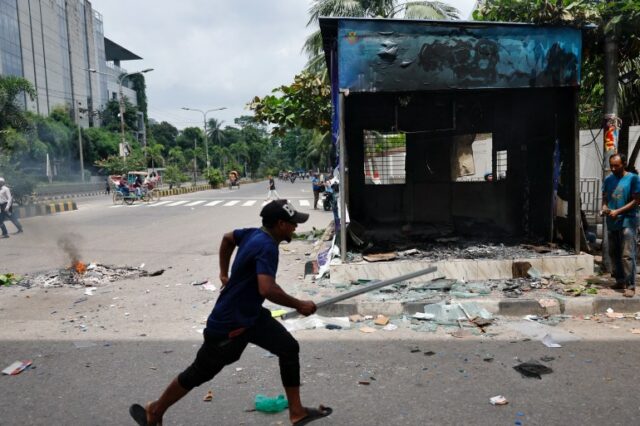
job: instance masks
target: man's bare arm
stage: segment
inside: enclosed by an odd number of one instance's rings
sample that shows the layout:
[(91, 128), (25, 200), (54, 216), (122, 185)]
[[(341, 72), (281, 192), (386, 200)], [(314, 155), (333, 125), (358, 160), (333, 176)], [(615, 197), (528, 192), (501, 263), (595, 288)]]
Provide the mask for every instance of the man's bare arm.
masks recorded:
[(273, 276), (262, 274), (258, 274), (259, 293), (268, 300), (279, 305), (295, 309), (301, 314), (307, 316), (313, 314), (317, 309), (314, 302), (310, 301), (303, 301), (289, 295), (277, 284)]
[(229, 279), (228, 273), (229, 271), (230, 260), (233, 252), (236, 246), (235, 240), (232, 231), (228, 233), (224, 234), (220, 247), (219, 252), (219, 265), (220, 273), (219, 278), (222, 283), (223, 287), (226, 285)]

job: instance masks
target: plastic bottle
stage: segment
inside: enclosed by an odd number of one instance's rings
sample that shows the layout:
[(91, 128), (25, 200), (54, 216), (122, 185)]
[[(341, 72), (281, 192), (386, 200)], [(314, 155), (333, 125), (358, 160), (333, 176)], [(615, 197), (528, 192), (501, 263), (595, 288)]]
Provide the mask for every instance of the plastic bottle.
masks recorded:
[(288, 408), (288, 402), (284, 395), (280, 394), (277, 397), (273, 398), (260, 394), (255, 396), (255, 407), (257, 411), (272, 413), (277, 413), (282, 411)]

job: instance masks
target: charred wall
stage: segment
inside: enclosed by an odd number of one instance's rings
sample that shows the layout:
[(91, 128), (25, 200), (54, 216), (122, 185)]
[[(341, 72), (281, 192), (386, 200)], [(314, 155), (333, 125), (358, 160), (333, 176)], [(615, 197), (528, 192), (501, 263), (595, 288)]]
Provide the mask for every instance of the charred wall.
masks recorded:
[[(551, 240), (553, 219), (552, 206), (554, 165), (553, 160), (555, 141), (558, 140), (563, 167), (561, 181), (570, 184), (558, 189), (572, 191), (574, 177), (569, 165), (573, 164), (574, 98), (575, 88), (555, 89), (519, 89), (438, 93), (423, 92), (396, 94), (352, 94), (346, 98), (345, 109), (347, 152), (349, 171), (349, 207), (352, 218), (368, 227), (433, 224), (444, 224), (455, 227), (457, 234), (501, 238), (508, 237)], [(489, 182), (456, 182), (451, 179), (451, 153), (454, 139), (461, 135), (491, 133), (494, 159), (497, 151), (506, 151), (507, 171), (504, 178)], [(365, 185), (363, 134), (365, 130), (406, 133), (406, 183), (392, 185)]]

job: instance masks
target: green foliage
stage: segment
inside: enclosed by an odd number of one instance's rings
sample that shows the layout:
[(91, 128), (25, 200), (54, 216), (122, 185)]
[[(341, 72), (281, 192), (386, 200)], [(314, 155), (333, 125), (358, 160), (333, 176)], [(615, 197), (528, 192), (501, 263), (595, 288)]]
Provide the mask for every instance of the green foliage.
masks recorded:
[(186, 182), (188, 180), (188, 176), (181, 172), (179, 168), (174, 165), (169, 165), (165, 170), (163, 176), (163, 181), (171, 186), (179, 186), (182, 182)]
[(12, 273), (7, 273), (5, 274), (0, 274), (0, 286), (10, 286), (18, 283), (21, 279), (22, 278)]
[[(121, 132), (121, 124), (119, 116), (120, 110), (120, 105), (118, 100), (110, 100), (105, 106), (103, 110), (100, 113), (102, 123), (102, 127), (115, 132)], [(125, 107), (124, 122), (125, 120), (125, 133), (132, 131), (137, 131), (138, 118), (137, 117), (137, 110), (135, 106), (129, 102), (129, 100), (125, 97), (124, 101)]]
[(32, 127), (32, 123), (29, 116), (23, 109), (18, 97), (24, 94), (32, 99), (35, 97), (36, 93), (34, 88), (28, 80), (20, 77), (0, 75), (0, 152), (10, 153), (21, 146), (21, 142), (16, 136), (16, 132), (27, 133), (31, 131)]
[(144, 119), (146, 124), (148, 118), (147, 111), (148, 107), (147, 103), (146, 88), (146, 84), (144, 74), (140, 73), (138, 74), (132, 74), (127, 77), (133, 84), (133, 89), (136, 93), (136, 99), (138, 110), (142, 111), (144, 115)]
[(325, 132), (330, 130), (331, 122), (331, 111), (330, 86), (317, 76), (307, 72), (295, 76), (294, 81), (290, 86), (281, 86), (271, 91), (279, 95), (268, 95), (262, 98), (256, 96), (248, 106), (254, 112), (256, 121), (266, 124), (274, 124), (272, 134), (280, 136), (284, 135), (286, 131), (297, 128), (316, 129)]
[(94, 163), (99, 160), (107, 158), (111, 156), (117, 156), (119, 153), (119, 146), (120, 138), (117, 134), (101, 128), (89, 128), (83, 130), (83, 139), (85, 163), (90, 164)]
[(131, 155), (125, 158), (117, 155), (112, 155), (104, 159), (96, 161), (95, 164), (97, 166), (108, 174), (123, 174), (129, 171), (146, 170), (146, 164), (143, 154), (139, 151), (134, 151)]
[(204, 171), (204, 176), (212, 187), (217, 187), (223, 184), (225, 180), (222, 172), (217, 168), (209, 168)]
[[(615, 34), (618, 51), (620, 76), (640, 67), (640, 37), (638, 31), (640, 27), (640, 0), (625, 0), (609, 2), (596, 2), (585, 0), (560, 0), (553, 2), (542, 0), (484, 0), (472, 16), (477, 20), (517, 22), (564, 25), (582, 28), (590, 23), (596, 28), (592, 30), (583, 30), (583, 60), (579, 110), (579, 121), (581, 128), (591, 128), (600, 126), (603, 113), (602, 108), (604, 101), (604, 38), (606, 33)], [(640, 78), (627, 84), (619, 84), (618, 95), (621, 116), (625, 125), (640, 123)]]
[(178, 129), (169, 123), (165, 121), (159, 123), (150, 123), (148, 126), (147, 131), (151, 139), (155, 140), (155, 142), (163, 146), (167, 150), (176, 145), (176, 140), (179, 133)]

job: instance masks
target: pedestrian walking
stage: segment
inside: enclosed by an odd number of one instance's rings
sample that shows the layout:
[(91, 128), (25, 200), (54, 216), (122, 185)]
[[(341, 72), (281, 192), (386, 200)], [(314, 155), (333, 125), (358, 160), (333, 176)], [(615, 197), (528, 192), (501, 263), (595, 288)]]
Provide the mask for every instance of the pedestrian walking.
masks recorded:
[(105, 190), (107, 195), (110, 195), (111, 187), (110, 183), (110, 179), (108, 176), (105, 181)]
[(276, 190), (274, 178), (270, 175), (268, 177), (268, 192), (265, 201), (269, 201), (276, 200), (280, 199), (279, 195)]
[(636, 174), (626, 171), (626, 157), (622, 154), (614, 154), (609, 159), (611, 174), (604, 179), (603, 186), (603, 198), (601, 215), (606, 217), (607, 233), (609, 245), (609, 254), (613, 268), (612, 275), (616, 280), (616, 284), (611, 288), (624, 290), (624, 297), (633, 297), (635, 293), (636, 259), (636, 240), (638, 221), (638, 203), (640, 199), (640, 181)]
[[(145, 407), (135, 404), (130, 407), (130, 414), (139, 425), (160, 425), (168, 408), (182, 398), (194, 388), (214, 378), (224, 367), (237, 361), (248, 344), (252, 343), (279, 357), (280, 374), (288, 401), (290, 422), (295, 425), (302, 425), (331, 414), (331, 408), (320, 406), (316, 409), (303, 407), (300, 398), (300, 378), (299, 345), (293, 336), (262, 305), (265, 299), (277, 304), (295, 309), (302, 315), (312, 315), (316, 310), (316, 305), (311, 301), (303, 301), (288, 295), (275, 281), (278, 264), (278, 245), (283, 241), (290, 242), (297, 225), (306, 221), (310, 215), (298, 212), (287, 200), (275, 200), (264, 206), (260, 214), (263, 226), (259, 228), (237, 229), (224, 235), (219, 250), (220, 279), (222, 288), (203, 333), (204, 341), (191, 365), (176, 377), (157, 400), (147, 403)], [(238, 249), (229, 276), (228, 271), (231, 257), (237, 246)]]
[(314, 200), (313, 202), (313, 206), (314, 210), (317, 209), (317, 205), (319, 200), (319, 195), (321, 191), (323, 185), (318, 176), (317, 173), (314, 173), (312, 178), (311, 181)]
[(7, 186), (4, 178), (0, 176), (0, 229), (1, 233), (0, 238), (9, 238), (8, 231), (4, 223), (5, 219), (9, 219), (17, 229), (16, 235), (23, 232), (23, 228), (17, 217), (13, 213), (12, 206), (13, 208), (13, 199), (9, 187)]

